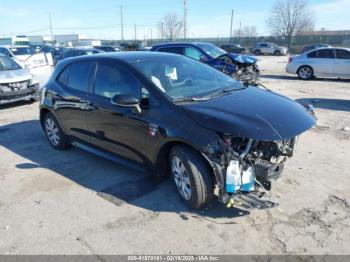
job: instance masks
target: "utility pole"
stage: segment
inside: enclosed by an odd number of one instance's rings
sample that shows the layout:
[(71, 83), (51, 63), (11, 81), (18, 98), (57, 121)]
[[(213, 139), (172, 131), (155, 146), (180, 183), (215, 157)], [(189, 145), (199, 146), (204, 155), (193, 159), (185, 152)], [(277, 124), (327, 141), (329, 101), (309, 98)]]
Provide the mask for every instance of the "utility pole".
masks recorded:
[(184, 38), (186, 41), (187, 37), (187, 0), (184, 0)]
[(232, 38), (233, 23), (233, 17), (234, 11), (232, 8), (231, 14), (231, 18), (230, 33), (230, 43)]
[(53, 34), (53, 30), (52, 21), (51, 12), (49, 12), (49, 21), (50, 33), (52, 43), (54, 40)]
[(153, 41), (153, 31), (151, 27), (150, 32), (150, 39), (152, 43)]
[(121, 26), (121, 41), (123, 44), (124, 40), (124, 30), (123, 26), (124, 28), (123, 21), (123, 7), (122, 2), (120, 6), (120, 10)]
[(135, 44), (137, 40), (137, 35), (136, 24), (134, 24), (134, 32)]
[(240, 21), (239, 34), (239, 44), (241, 40), (241, 33), (242, 35), (241, 28), (242, 24)]
[(164, 37), (164, 24), (165, 23), (161, 22), (161, 37), (162, 41)]

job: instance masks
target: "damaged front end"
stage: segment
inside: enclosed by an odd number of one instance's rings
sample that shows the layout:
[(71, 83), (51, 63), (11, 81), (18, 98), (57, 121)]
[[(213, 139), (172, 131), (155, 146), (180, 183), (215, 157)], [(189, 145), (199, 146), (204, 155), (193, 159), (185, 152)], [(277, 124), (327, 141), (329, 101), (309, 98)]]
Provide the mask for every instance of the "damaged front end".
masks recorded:
[(227, 135), (223, 135), (221, 139), (210, 144), (201, 150), (203, 154), (213, 168), (217, 183), (219, 200), (224, 203), (229, 207), (238, 203), (245, 207), (262, 207), (260, 208), (275, 206), (276, 203), (262, 200), (260, 192), (265, 192), (271, 190), (271, 182), (279, 178), (284, 168), (284, 163), (288, 158), (293, 156), (297, 140), (297, 137), (281, 141), (263, 141), (251, 139), (234, 137)]

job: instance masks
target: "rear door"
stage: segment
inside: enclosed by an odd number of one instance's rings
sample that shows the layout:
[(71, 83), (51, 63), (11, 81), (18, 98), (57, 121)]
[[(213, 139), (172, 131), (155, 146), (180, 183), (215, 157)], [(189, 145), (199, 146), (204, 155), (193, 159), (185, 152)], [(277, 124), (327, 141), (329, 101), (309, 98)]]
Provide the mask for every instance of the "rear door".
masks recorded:
[(65, 68), (59, 76), (56, 81), (63, 91), (64, 92), (54, 93), (52, 95), (55, 102), (56, 113), (58, 118), (62, 120), (61, 126), (62, 125), (66, 134), (76, 139), (77, 140), (90, 141), (90, 135), (88, 131), (86, 119), (86, 113), (89, 108), (86, 101), (91, 83), (91, 77), (96, 63), (89, 61), (80, 61), (72, 64)]
[(317, 50), (317, 57), (314, 61), (314, 69), (316, 74), (325, 75), (332, 75), (334, 71), (335, 62), (335, 58), (334, 49), (321, 49)]
[(350, 77), (350, 51), (342, 49), (336, 49), (336, 58), (334, 68), (334, 74), (339, 76), (343, 76)]

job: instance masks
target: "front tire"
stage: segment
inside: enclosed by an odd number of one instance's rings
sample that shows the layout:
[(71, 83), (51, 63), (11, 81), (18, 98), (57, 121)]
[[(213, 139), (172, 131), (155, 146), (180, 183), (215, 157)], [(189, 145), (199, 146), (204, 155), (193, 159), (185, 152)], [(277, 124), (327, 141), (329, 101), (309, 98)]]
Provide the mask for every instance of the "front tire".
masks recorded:
[(274, 52), (274, 55), (279, 56), (281, 55), (281, 51), (277, 50)]
[(52, 113), (50, 112), (49, 112), (45, 114), (43, 125), (45, 133), (52, 147), (57, 150), (64, 150), (68, 148), (69, 146), (69, 142), (67, 137), (63, 132), (56, 119)]
[(171, 151), (169, 157), (170, 169), (175, 183), (182, 198), (190, 208), (198, 209), (207, 206), (213, 201), (214, 195), (214, 186), (212, 172), (209, 166), (197, 151), (185, 146), (175, 146)]
[(304, 80), (309, 80), (313, 78), (314, 74), (313, 69), (309, 66), (303, 66), (301, 67), (300, 67), (297, 73), (299, 78), (299, 79)]

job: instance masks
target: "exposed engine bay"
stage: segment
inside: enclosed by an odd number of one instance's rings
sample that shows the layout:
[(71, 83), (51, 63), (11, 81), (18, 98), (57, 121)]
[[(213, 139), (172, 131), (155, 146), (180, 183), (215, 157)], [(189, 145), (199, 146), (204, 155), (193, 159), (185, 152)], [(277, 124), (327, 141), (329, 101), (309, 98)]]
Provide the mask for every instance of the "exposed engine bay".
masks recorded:
[(234, 195), (243, 194), (255, 193), (261, 190), (268, 191), (271, 189), (271, 182), (277, 179), (281, 176), (284, 166), (285, 161), (293, 155), (297, 140), (297, 137), (281, 141), (264, 141), (226, 136), (224, 135), (222, 140), (214, 142), (203, 149), (204, 155), (210, 162), (214, 170), (219, 189), (219, 197), (222, 202), (227, 203)]

